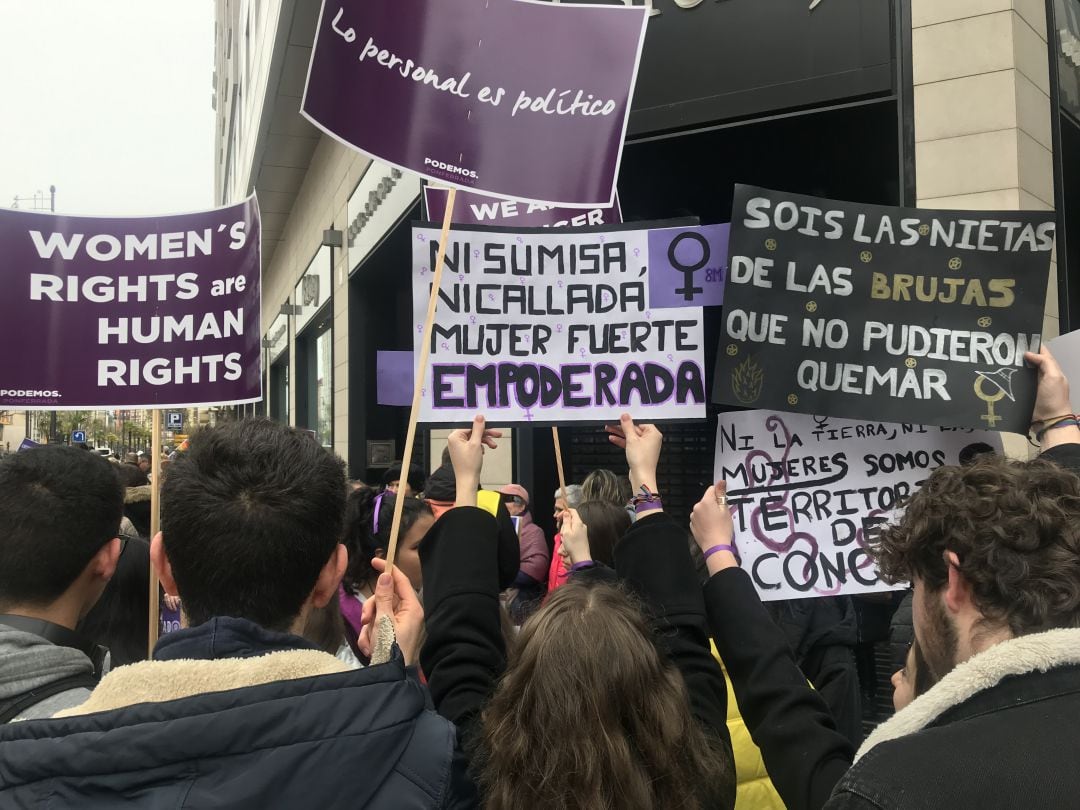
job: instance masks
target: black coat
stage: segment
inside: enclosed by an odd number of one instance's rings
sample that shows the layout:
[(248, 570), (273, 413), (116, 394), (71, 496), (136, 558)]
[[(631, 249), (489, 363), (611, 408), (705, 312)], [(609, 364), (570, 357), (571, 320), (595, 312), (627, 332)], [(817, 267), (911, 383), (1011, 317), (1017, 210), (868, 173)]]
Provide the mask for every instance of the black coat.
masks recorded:
[(1027, 808), (1062, 810), (1080, 807), (1080, 770), (1075, 765), (1080, 743), (1080, 629), (1064, 629), (1020, 637), (996, 645), (953, 670), (921, 698), (878, 728), (860, 751), (860, 758), (840, 781), (832, 799), (825, 805), (828, 810), (911, 810), (935, 807), (980, 810)]
[(790, 810), (817, 810), (822, 807), (853, 760), (854, 749), (849, 739), (838, 731), (834, 719), (820, 694), (811, 688), (795, 660), (786, 635), (772, 619), (757, 594), (749, 575), (740, 568), (729, 568), (711, 577), (704, 589), (710, 629), (731, 681), (744, 722), (761, 753), (773, 785)]

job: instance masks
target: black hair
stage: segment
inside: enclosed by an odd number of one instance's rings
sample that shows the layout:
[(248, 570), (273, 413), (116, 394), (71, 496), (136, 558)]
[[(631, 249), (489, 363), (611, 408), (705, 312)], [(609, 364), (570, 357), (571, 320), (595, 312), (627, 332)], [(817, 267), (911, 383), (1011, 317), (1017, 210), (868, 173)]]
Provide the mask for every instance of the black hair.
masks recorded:
[(111, 654), (111, 663), (113, 667), (148, 659), (149, 583), (150, 556), (148, 540), (137, 537), (122, 537), (123, 545), (115, 573), (96, 604), (77, 626), (77, 631), (86, 638), (109, 649)]
[(71, 447), (45, 446), (6, 456), (0, 461), (0, 528), (0, 609), (20, 604), (47, 605), (59, 597), (71, 586), (102, 547), (117, 536), (123, 508), (122, 489), (113, 466), (100, 456)]
[(173, 462), (162, 486), (162, 531), (164, 545), (187, 617), (193, 627), (219, 615), (245, 618), (271, 630), (288, 631), (341, 538), (346, 492), (344, 463), (301, 432), (265, 418), (248, 418), (197, 431), (189, 440), (189, 449)]
[[(424, 484), (425, 478), (422, 468), (418, 465), (414, 464), (409, 464), (408, 472), (404, 479), (415, 494), (421, 492)], [(388, 486), (395, 481), (402, 481), (402, 463), (396, 462), (387, 469), (383, 476), (382, 481), (384, 488)]]
[[(349, 562), (344, 579), (346, 589), (356, 591), (361, 589), (375, 578), (375, 571), (370, 562), (380, 551), (385, 552), (389, 544), (396, 494), (389, 492), (379, 493), (369, 488), (349, 493), (346, 504), (344, 541), (349, 553)], [(399, 538), (404, 536), (421, 516), (433, 514), (430, 506), (425, 502), (416, 498), (406, 497), (403, 503)], [(375, 526), (374, 512), (377, 503), (379, 508), (378, 521), (378, 531), (374, 532)]]
[(116, 466), (116, 471), (122, 486), (128, 488), (143, 486), (150, 484), (149, 479), (146, 473), (139, 469), (137, 465), (128, 463), (123, 463)]
[(984, 442), (977, 442), (966, 446), (959, 452), (959, 465), (966, 466), (972, 464), (980, 457), (986, 455), (994, 455), (995, 451), (992, 446)]

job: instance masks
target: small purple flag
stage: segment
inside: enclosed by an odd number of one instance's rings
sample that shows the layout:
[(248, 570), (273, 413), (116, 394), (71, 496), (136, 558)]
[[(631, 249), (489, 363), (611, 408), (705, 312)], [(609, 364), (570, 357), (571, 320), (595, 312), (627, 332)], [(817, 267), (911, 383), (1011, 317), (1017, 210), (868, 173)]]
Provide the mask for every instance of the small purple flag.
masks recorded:
[(650, 302), (653, 307), (690, 307), (722, 305), (727, 268), (728, 234), (731, 227), (727, 224), (681, 228), (658, 229), (649, 231), (649, 282)]
[(396, 406), (411, 406), (414, 386), (414, 351), (391, 351), (378, 350), (377, 355), (377, 401), (379, 405)]

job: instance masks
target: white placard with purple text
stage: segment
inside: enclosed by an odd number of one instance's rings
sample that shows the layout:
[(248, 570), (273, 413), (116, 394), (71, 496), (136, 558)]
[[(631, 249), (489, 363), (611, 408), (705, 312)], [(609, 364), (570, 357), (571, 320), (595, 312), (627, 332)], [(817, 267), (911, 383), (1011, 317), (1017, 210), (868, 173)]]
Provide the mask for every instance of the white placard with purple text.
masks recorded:
[[(451, 229), (432, 337), (430, 361), (422, 392), (421, 423), (462, 423), (483, 412), (491, 423), (549, 424), (609, 420), (628, 410), (641, 420), (700, 419), (706, 415), (702, 303), (721, 294), (724, 257), (715, 246), (724, 226), (579, 231), (538, 229), (515, 232), (470, 225)], [(440, 230), (414, 227), (413, 254), (414, 351), (418, 359)]]
[(723, 414), (719, 416), (713, 476), (728, 483), (728, 500), (735, 523), (735, 537), (742, 568), (749, 573), (761, 598), (766, 601), (886, 591), (901, 588), (883, 583), (867, 550), (883, 526), (897, 515), (897, 507), (939, 466), (963, 463), (984, 452), (1002, 452), (1000, 433), (905, 424), (865, 422), (793, 413), (756, 410)]

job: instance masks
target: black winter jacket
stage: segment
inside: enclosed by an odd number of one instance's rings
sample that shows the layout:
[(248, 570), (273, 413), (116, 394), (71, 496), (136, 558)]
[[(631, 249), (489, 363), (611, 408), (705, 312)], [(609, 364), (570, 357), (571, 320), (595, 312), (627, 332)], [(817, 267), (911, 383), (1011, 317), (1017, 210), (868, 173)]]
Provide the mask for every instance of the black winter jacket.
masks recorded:
[[(155, 651), (156, 660), (118, 668), (104, 678), (79, 715), (0, 726), (0, 807), (7, 808), (209, 808), (386, 808), (476, 808), (475, 796), (457, 752), (455, 729), (426, 707), (426, 690), (409, 674), (399, 653), (387, 664), (352, 671), (296, 636), (268, 632), (245, 620), (223, 618), (166, 636)], [(257, 681), (271, 674), (287, 678), (230, 689), (241, 681)], [(227, 691), (201, 691), (210, 685)]]

